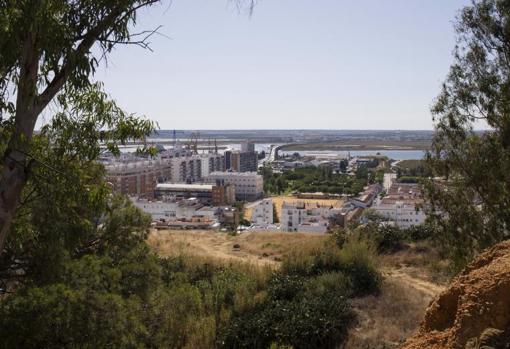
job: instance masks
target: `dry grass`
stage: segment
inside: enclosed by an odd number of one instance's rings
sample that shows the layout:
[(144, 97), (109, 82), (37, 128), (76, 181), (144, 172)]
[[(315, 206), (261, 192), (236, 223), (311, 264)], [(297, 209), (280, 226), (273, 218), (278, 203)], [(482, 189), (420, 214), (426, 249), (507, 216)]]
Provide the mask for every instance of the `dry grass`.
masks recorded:
[[(379, 256), (378, 263), (384, 278), (380, 295), (354, 299), (353, 307), (358, 315), (358, 321), (350, 331), (348, 340), (344, 348), (354, 349), (377, 348), (395, 348), (419, 326), (426, 308), (432, 298), (444, 289), (444, 283), (447, 279), (442, 271), (434, 270), (431, 266), (441, 263), (434, 250), (420, 244), (412, 244), (397, 253)], [(151, 232), (149, 243), (161, 256), (189, 256), (189, 264), (224, 264), (252, 275), (263, 285), (271, 271), (280, 266), (280, 261), (288, 256), (292, 260), (300, 260), (310, 252), (322, 246), (330, 236), (302, 233), (262, 232), (249, 232), (236, 236), (210, 231), (180, 231), (163, 230)]]
[(350, 330), (349, 338), (344, 347), (349, 349), (382, 348), (395, 348), (417, 329), (422, 319), (425, 310), (432, 298), (431, 296), (420, 292), (410, 285), (404, 284), (398, 281), (390, 278), (386, 278), (383, 284), (380, 295), (361, 298), (353, 301), (353, 307), (358, 315), (358, 320), (356, 325)]
[[(246, 262), (258, 265), (278, 265), (282, 258), (293, 250), (321, 244), (329, 237), (325, 235), (298, 233), (264, 232), (248, 232), (236, 236), (210, 231), (190, 231), (161, 230), (150, 233), (149, 244), (160, 256), (192, 255), (226, 261)], [(234, 245), (239, 245), (239, 248), (234, 248)]]
[(443, 285), (449, 281), (452, 275), (450, 266), (448, 261), (441, 258), (437, 250), (431, 247), (427, 241), (415, 243), (406, 244), (403, 249), (395, 253), (381, 256), (382, 264), (389, 269), (404, 270), (409, 274), (413, 276), (436, 284)]
[(426, 309), (433, 298), (445, 289), (449, 276), (447, 267), (435, 250), (425, 242), (406, 245), (403, 249), (395, 253), (379, 256), (380, 269), (385, 277), (380, 295), (360, 298), (353, 301), (353, 307), (358, 315), (358, 323), (350, 331), (350, 335), (345, 347), (351, 349), (363, 349), (367, 348), (380, 349), (396, 348), (419, 327)]

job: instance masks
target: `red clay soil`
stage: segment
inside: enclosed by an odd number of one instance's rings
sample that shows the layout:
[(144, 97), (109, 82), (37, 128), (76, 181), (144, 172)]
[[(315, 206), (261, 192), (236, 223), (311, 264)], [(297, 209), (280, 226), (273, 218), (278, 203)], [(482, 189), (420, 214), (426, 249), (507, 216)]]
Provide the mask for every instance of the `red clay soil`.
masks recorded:
[(407, 340), (401, 349), (467, 349), (510, 348), (510, 241), (505, 241), (493, 247), (482, 254), (452, 281), (448, 289), (443, 292), (432, 301), (427, 310), (423, 321), (417, 333)]

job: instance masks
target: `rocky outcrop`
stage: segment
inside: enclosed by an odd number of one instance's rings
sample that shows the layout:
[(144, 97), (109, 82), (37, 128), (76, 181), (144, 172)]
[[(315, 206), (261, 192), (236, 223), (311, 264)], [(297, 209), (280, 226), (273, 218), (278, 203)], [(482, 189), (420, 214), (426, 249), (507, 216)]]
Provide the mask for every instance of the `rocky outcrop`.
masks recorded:
[(429, 305), (419, 331), (413, 336), (407, 340), (401, 349), (489, 349), (510, 348), (510, 240), (494, 246), (482, 254), (459, 275), (452, 282), (449, 288), (443, 292)]

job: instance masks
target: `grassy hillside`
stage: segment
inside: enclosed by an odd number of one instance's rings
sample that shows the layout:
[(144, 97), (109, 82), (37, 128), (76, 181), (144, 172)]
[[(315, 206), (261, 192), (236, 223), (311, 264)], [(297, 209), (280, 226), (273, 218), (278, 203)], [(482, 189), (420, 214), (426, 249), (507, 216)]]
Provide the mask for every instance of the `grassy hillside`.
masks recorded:
[[(409, 243), (399, 243), (398, 248), (375, 255), (376, 240), (366, 240), (360, 245), (355, 242), (347, 243), (346, 248), (336, 248), (331, 235), (325, 235), (266, 232), (250, 232), (235, 236), (209, 231), (158, 231), (151, 234), (148, 242), (158, 254), (165, 257), (181, 259), (192, 269), (207, 265), (242, 271), (246, 277), (255, 281), (259, 290), (250, 296), (259, 300), (264, 299), (270, 303), (276, 300), (269, 300), (264, 295), (274, 287), (275, 279), (284, 289), (277, 292), (291, 292), (293, 300), (308, 296), (310, 300), (325, 297), (312, 291), (304, 291), (316, 283), (320, 284), (321, 292), (327, 292), (329, 281), (343, 286), (335, 288), (334, 295), (346, 295), (349, 300), (344, 309), (349, 315), (335, 325), (338, 330), (331, 338), (337, 343), (319, 342), (326, 347), (345, 342), (348, 348), (358, 349), (385, 344), (387, 348), (394, 348), (416, 329), (427, 305), (433, 297), (443, 289), (444, 276), (439, 270), (445, 269), (436, 251), (425, 242)], [(246, 327), (245, 323), (261, 321), (260, 315), (264, 317), (280, 316), (262, 306), (256, 310), (229, 315), (228, 325), (225, 334), (232, 345), (253, 346), (254, 337), (246, 337), (245, 333), (256, 333), (273, 325), (266, 323), (260, 328)], [(343, 277), (351, 274), (341, 267), (346, 260), (356, 261), (363, 268), (358, 271), (350, 270), (358, 275), (366, 276), (365, 282), (357, 280), (358, 289), (347, 286), (351, 290), (346, 293)], [(370, 274), (364, 274), (363, 270), (374, 270), (381, 277), (374, 293)], [(275, 334), (271, 339), (281, 344), (293, 344), (295, 348), (306, 347)], [(239, 335), (242, 342), (234, 341)], [(255, 306), (248, 301), (248, 308)], [(330, 276), (317, 277), (325, 273)]]

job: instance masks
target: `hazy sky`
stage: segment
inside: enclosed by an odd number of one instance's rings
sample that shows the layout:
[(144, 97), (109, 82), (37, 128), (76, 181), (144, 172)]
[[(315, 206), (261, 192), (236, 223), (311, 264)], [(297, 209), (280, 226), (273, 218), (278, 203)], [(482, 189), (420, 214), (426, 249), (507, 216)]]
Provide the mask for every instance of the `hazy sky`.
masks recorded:
[(151, 38), (153, 53), (137, 47), (118, 47), (110, 58), (108, 66), (100, 69), (97, 78), (105, 82), (107, 91), (128, 111), (143, 114), (157, 121), (162, 129), (300, 129), (304, 128), (327, 129), (432, 129), (432, 122), (429, 110), (452, 61), (454, 42), (453, 19), (467, 0), (259, 0), (252, 17), (236, 11), (229, 0), (174, 0), (142, 12), (138, 20), (140, 30), (163, 25), (161, 32), (170, 38), (156, 37)]

